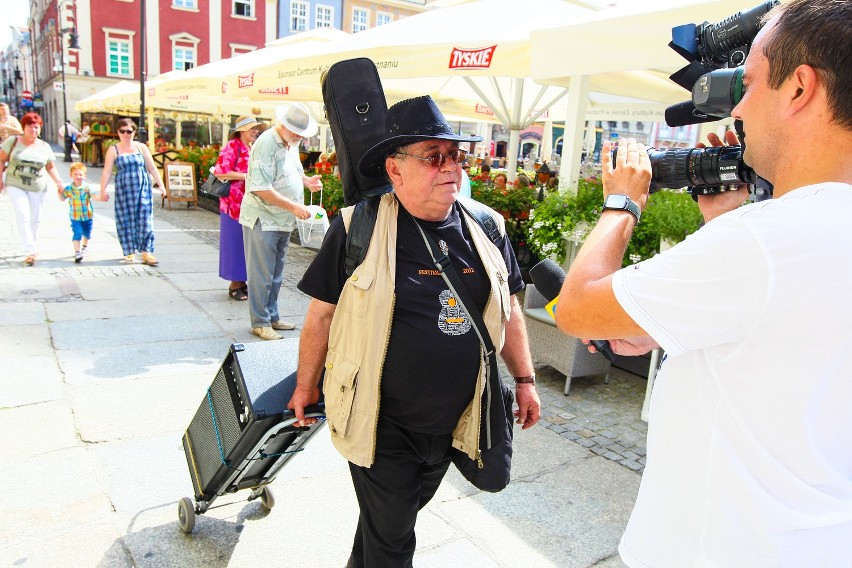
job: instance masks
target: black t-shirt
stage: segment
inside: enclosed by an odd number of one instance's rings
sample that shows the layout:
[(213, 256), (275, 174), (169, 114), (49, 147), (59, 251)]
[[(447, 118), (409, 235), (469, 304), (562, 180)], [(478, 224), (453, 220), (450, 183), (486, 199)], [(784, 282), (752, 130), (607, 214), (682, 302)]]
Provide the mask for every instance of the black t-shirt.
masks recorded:
[[(434, 267), (428, 248), (412, 219), (400, 204), (397, 232), (395, 305), (391, 333), (383, 370), (380, 405), (382, 417), (412, 430), (434, 434), (450, 434), (472, 397), (480, 363), (480, 343), (469, 317), (456, 303), (442, 277)], [(416, 221), (442, 248), (446, 247), (454, 268), (461, 278), (478, 309), (483, 310), (491, 294), (488, 279), (457, 204), (446, 220), (438, 222)], [(344, 268), (346, 232), (340, 218), (333, 221), (321, 249), (297, 286), (302, 292), (323, 301), (336, 304), (346, 278)], [(509, 271), (509, 289), (513, 295), (523, 289), (524, 284), (508, 239), (503, 238), (502, 252)]]

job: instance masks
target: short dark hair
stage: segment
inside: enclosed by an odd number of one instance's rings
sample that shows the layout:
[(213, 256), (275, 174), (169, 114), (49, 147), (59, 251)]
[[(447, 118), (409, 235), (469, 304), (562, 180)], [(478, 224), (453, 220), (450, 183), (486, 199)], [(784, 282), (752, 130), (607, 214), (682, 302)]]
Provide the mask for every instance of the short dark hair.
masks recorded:
[(137, 126), (135, 122), (131, 119), (126, 117), (118, 120), (117, 122), (118, 128), (125, 127), (131, 127), (134, 131), (137, 130)]
[(490, 165), (486, 164), (482, 164), (481, 169), (481, 173), (490, 173), (491, 169)]
[(777, 90), (799, 65), (805, 64), (814, 68), (826, 85), (829, 106), (833, 121), (848, 129), (852, 129), (852, 99), (849, 95), (852, 90), (852, 12), (852, 3), (848, 0), (792, 0), (775, 8), (764, 17), (764, 23), (778, 16), (773, 28), (769, 33), (763, 52), (769, 63), (769, 87)]

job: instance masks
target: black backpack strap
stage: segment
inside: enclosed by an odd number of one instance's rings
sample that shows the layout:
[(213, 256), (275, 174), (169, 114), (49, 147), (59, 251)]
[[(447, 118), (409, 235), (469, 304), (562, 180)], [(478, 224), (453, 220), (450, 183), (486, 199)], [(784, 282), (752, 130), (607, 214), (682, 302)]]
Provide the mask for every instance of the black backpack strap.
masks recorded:
[(351, 276), (355, 269), (362, 263), (366, 256), (372, 236), (382, 195), (378, 195), (359, 201), (354, 207), (352, 216), (348, 226), (345, 248), (346, 252), (344, 263), (345, 272), (347, 277)]
[(503, 236), (490, 208), (475, 200), (464, 197), (458, 197), (457, 202), (464, 211), (477, 222), (487, 235), (492, 242), (499, 248), (503, 245)]
[[(346, 252), (344, 263), (345, 274), (348, 278), (365, 259), (372, 236), (382, 195), (376, 195), (360, 201), (354, 207), (352, 215), (347, 228), (347, 235), (345, 248)], [(491, 209), (483, 204), (472, 199), (458, 197), (457, 201), (462, 209), (479, 224), (489, 238), (498, 248), (502, 247), (504, 237)]]

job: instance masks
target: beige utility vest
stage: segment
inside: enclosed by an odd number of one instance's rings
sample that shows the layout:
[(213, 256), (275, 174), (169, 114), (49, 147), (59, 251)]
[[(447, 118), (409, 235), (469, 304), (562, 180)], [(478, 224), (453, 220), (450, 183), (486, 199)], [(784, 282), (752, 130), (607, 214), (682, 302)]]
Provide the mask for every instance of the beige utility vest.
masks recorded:
[[(347, 280), (341, 293), (331, 325), (323, 386), (328, 424), (334, 446), (350, 462), (363, 467), (370, 467), (374, 459), (381, 387), (380, 383), (391, 330), (395, 298), (395, 276), (397, 221), (400, 205), (390, 192), (381, 198), (374, 230), (366, 257)], [(505, 323), (510, 317), (511, 309), (507, 267), (500, 251), (492, 242), (476, 221), (465, 214), (469, 231), (490, 283), (492, 289), (483, 314), (488, 332), (499, 353), (503, 345)], [(481, 397), (485, 387), (485, 365), (481, 362), (475, 390), (453, 433), (453, 446), (476, 459), (480, 432)], [(352, 216), (353, 206), (341, 210), (346, 228)], [(501, 234), (505, 234), (503, 217), (492, 212)], [(453, 372), (452, 361), (447, 361), (447, 373)]]

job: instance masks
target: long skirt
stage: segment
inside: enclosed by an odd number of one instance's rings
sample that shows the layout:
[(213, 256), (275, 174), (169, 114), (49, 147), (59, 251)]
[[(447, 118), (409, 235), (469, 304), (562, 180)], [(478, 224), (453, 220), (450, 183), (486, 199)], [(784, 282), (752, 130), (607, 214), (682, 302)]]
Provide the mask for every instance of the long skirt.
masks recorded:
[(219, 274), (224, 280), (238, 282), (245, 282), (247, 278), (245, 255), (242, 228), (240, 224), (225, 213), (220, 213), (220, 243)]

